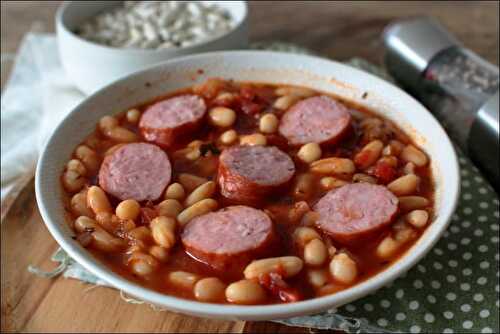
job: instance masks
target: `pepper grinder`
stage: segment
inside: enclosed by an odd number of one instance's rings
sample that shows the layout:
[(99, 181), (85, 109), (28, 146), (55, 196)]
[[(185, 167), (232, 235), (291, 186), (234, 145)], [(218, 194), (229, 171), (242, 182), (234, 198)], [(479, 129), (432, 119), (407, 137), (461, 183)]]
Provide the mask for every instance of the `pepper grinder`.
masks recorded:
[(428, 17), (420, 17), (394, 22), (387, 27), (383, 36), (386, 52), (385, 63), (392, 76), (407, 90), (428, 107), (463, 151), (467, 153), (491, 182), (498, 193), (500, 188), (499, 163), (499, 75), (498, 68), (467, 49), (438, 22)]

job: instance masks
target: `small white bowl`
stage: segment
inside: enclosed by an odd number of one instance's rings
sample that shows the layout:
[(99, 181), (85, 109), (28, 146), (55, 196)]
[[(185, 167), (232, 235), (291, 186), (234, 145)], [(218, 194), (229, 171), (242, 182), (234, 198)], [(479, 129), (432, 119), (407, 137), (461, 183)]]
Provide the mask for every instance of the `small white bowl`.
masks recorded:
[[(71, 112), (57, 128), (47, 143), (39, 161), (36, 174), (36, 195), (41, 214), (49, 230), (60, 245), (73, 258), (95, 275), (128, 294), (174, 311), (205, 317), (216, 318), (252, 320), (278, 319), (320, 312), (333, 307), (337, 307), (362, 297), (388, 284), (406, 272), (422, 258), (438, 240), (446, 228), (457, 203), (459, 192), (459, 173), (457, 159), (452, 144), (440, 125), (422, 105), (400, 89), (370, 74), (336, 62), (309, 56), (259, 51), (236, 51), (232, 52), (217, 52), (179, 58), (128, 76), (104, 88), (84, 101)], [(75, 147), (93, 130), (100, 117), (121, 111), (214, 76), (241, 81), (260, 82), (301, 85), (333, 94), (367, 107), (399, 125), (408, 134), (430, 155), (432, 173), (436, 184), (435, 217), (423, 235), (404, 256), (386, 270), (350, 288), (328, 296), (287, 304), (247, 306), (210, 304), (177, 298), (150, 290), (128, 280), (115, 273), (95, 258), (77, 242), (71, 238), (73, 233), (69, 226), (62, 201), (63, 193), (60, 183), (60, 176)]]
[(119, 5), (121, 1), (66, 1), (58, 9), (55, 19), (56, 29), (59, 51), (62, 64), (67, 74), (77, 87), (86, 94), (90, 94), (121, 77), (154, 64), (180, 56), (210, 51), (244, 49), (248, 44), (247, 18), (248, 10), (246, 1), (202, 1), (206, 3), (215, 3), (229, 12), (234, 19), (234, 26), (228, 33), (188, 47), (170, 48), (157, 50), (147, 49), (129, 49), (117, 48), (101, 45), (84, 39), (73, 32), (79, 26), (84, 22), (102, 12), (110, 10)]

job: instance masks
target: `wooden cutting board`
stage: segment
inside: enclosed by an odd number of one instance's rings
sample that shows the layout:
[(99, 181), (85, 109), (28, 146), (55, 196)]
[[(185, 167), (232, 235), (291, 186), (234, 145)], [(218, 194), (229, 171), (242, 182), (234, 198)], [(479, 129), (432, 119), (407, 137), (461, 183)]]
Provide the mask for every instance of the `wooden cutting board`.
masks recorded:
[[(272, 322), (232, 322), (196, 318), (168, 312), (158, 312), (145, 305), (135, 305), (124, 303), (116, 290), (88, 285), (81, 282), (60, 277), (55, 279), (40, 278), (26, 271), (29, 264), (47, 270), (55, 268), (50, 258), (58, 246), (50, 235), (42, 221), (36, 206), (33, 181), (28, 177), (27, 184), (6, 215), (6, 205), (2, 207), (2, 212), (1, 241), (1, 331), (17, 332), (224, 332), (297, 333), (311, 333), (310, 329), (283, 326)], [(250, 2), (251, 39), (255, 41), (281, 40), (301, 44), (325, 55), (341, 60), (356, 56), (365, 58), (375, 63), (380, 63), (383, 51), (379, 36), (384, 26), (393, 19), (421, 14), (431, 15), (439, 19), (469, 47), (492, 62), (498, 64), (498, 2), (425, 2), (421, 1), (405, 2), (334, 2), (322, 1), (298, 2), (278, 1)], [(53, 16), (60, 1), (1, 1), (1, 52), (14, 53), (23, 35), (35, 25), (35, 30), (53, 32)], [(2, 87), (9, 72), (2, 62)], [(294, 24), (289, 24), (292, 16)]]

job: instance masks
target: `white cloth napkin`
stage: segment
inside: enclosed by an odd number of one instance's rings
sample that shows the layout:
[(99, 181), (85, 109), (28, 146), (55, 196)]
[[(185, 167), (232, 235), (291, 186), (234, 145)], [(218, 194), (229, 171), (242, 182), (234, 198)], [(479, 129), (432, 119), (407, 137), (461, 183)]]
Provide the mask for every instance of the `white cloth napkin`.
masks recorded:
[(65, 115), (85, 97), (67, 78), (60, 63), (56, 40), (54, 34), (28, 33), (23, 40), (17, 54), (12, 72), (2, 94), (1, 102), (1, 218), (3, 219), (11, 204), (28, 181), (33, 177), (39, 153), (48, 137)]

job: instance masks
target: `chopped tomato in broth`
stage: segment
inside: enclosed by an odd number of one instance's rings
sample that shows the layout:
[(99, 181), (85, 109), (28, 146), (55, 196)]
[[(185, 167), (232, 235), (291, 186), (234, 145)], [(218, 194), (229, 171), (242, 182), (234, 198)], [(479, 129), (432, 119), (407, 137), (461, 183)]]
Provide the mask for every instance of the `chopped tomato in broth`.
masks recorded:
[[(275, 107), (279, 90), (293, 92), (297, 87), (227, 81), (212, 79), (206, 83), (172, 93), (135, 108), (142, 114), (157, 102), (188, 94), (194, 94), (202, 97), (208, 111), (195, 131), (173, 142), (168, 148), (162, 147), (172, 166), (171, 183), (182, 182), (185, 194), (174, 200), (185, 210), (186, 197), (200, 184), (209, 181), (216, 182), (216, 189), (209, 197), (216, 201), (219, 209), (239, 203), (222, 195), (218, 178), (219, 156), (225, 149), (238, 144), (240, 137), (260, 133), (265, 136), (266, 146), (276, 146), (291, 158), (295, 167), (294, 177), (274, 191), (265, 194), (259, 202), (244, 204), (264, 211), (273, 221), (274, 239), (265, 256), (260, 255), (256, 258), (295, 256), (305, 261), (301, 270), (288, 277), (283, 268), (266, 273), (255, 279), (266, 291), (266, 299), (259, 304), (290, 302), (313, 298), (345, 289), (369, 278), (386, 269), (411, 248), (425, 230), (404, 222), (407, 211), (400, 210), (391, 223), (362, 243), (342, 243), (307, 220), (319, 200), (327, 193), (345, 185), (355, 183), (353, 174), (363, 174), (359, 180), (371, 180), (390, 189), (393, 181), (408, 173), (408, 157), (403, 159), (400, 152), (388, 150), (389, 141), (398, 141), (402, 147), (414, 145), (406, 134), (389, 121), (358, 105), (330, 96), (334, 100), (342, 103), (351, 114), (352, 129), (334, 144), (321, 144), (320, 162), (305, 162), (300, 156), (301, 145), (289, 145), (289, 141), (276, 129), (271, 133), (262, 133), (259, 128), (262, 115), (272, 113), (280, 120), (297, 102), (315, 96), (328, 94), (307, 90), (307, 94), (292, 96), (294, 102), (284, 110)], [(112, 238), (129, 241), (118, 251), (104, 251), (89, 236), (90, 230), (78, 233), (78, 222), (74, 224), (77, 237), (94, 255), (118, 274), (146, 287), (167, 294), (189, 299), (196, 299), (191, 285), (175, 285), (171, 273), (179, 271), (194, 274), (196, 278), (216, 277), (227, 285), (245, 278), (244, 267), (236, 265), (219, 270), (190, 256), (185, 250), (180, 236), (183, 228), (179, 222), (173, 232), (175, 241), (168, 248), (153, 228), (161, 211), (159, 203), (166, 199), (165, 192), (157, 200), (140, 201), (140, 210), (134, 219), (122, 220), (118, 229), (108, 231)], [(91, 187), (100, 186), (99, 171), (86, 168), (83, 185), (71, 178), (68, 165), (61, 179), (67, 195), (64, 201), (71, 222), (87, 212), (84, 207), (92, 213), (99, 226), (104, 226), (87, 203)], [(328, 251), (327, 259), (319, 265), (307, 263), (304, 247), (295, 237), (297, 227), (314, 228)], [(396, 196), (420, 196), (428, 200), (427, 206), (415, 208), (426, 210), (431, 223), (433, 216), (434, 185), (429, 163), (424, 166), (414, 166), (413, 171), (419, 180), (417, 189)], [(100, 165), (113, 149), (120, 150), (116, 145), (127, 144), (109, 135), (109, 131), (98, 125), (95, 131), (82, 143), (93, 151)], [(330, 263), (337, 254), (346, 254), (355, 263), (357, 270), (355, 280), (348, 282), (336, 277)], [(337, 158), (353, 161), (357, 166), (369, 164), (373, 154), (379, 155), (370, 166), (362, 170), (357, 167), (354, 172), (326, 172), (320, 168), (322, 159)], [(112, 127), (125, 129), (136, 136), (136, 141), (147, 142), (142, 135), (137, 121), (130, 121), (127, 110), (114, 116), (117, 124)], [(237, 117), (230, 126), (216, 126), (211, 118), (211, 110), (222, 107), (232, 109)], [(129, 228), (137, 228), (141, 226), (149, 228), (151, 235), (133, 243), (126, 236)], [(382, 257), (380, 248), (385, 238), (392, 238), (398, 242), (397, 250)], [(326, 282), (313, 283), (308, 276), (310, 271), (322, 269), (326, 274)], [(381, 152), (362, 151), (363, 147), (374, 140), (381, 140), (385, 149)], [(113, 214), (121, 200), (110, 193), (106, 193)], [(229, 130), (234, 130), (239, 138), (230, 143), (224, 142), (223, 135)], [(145, 268), (133, 264), (144, 258), (154, 270), (145, 274)], [(199, 181), (191, 178), (190, 190), (181, 176), (186, 174), (197, 176)], [(156, 246), (164, 247), (165, 258), (152, 251)], [(383, 160), (384, 155), (394, 157), (396, 165)], [(86, 161), (76, 150), (72, 159)], [(413, 232), (405, 234), (397, 232), (401, 226)], [(301, 190), (299, 185), (301, 176), (306, 180)], [(222, 304), (228, 301), (216, 300)]]

